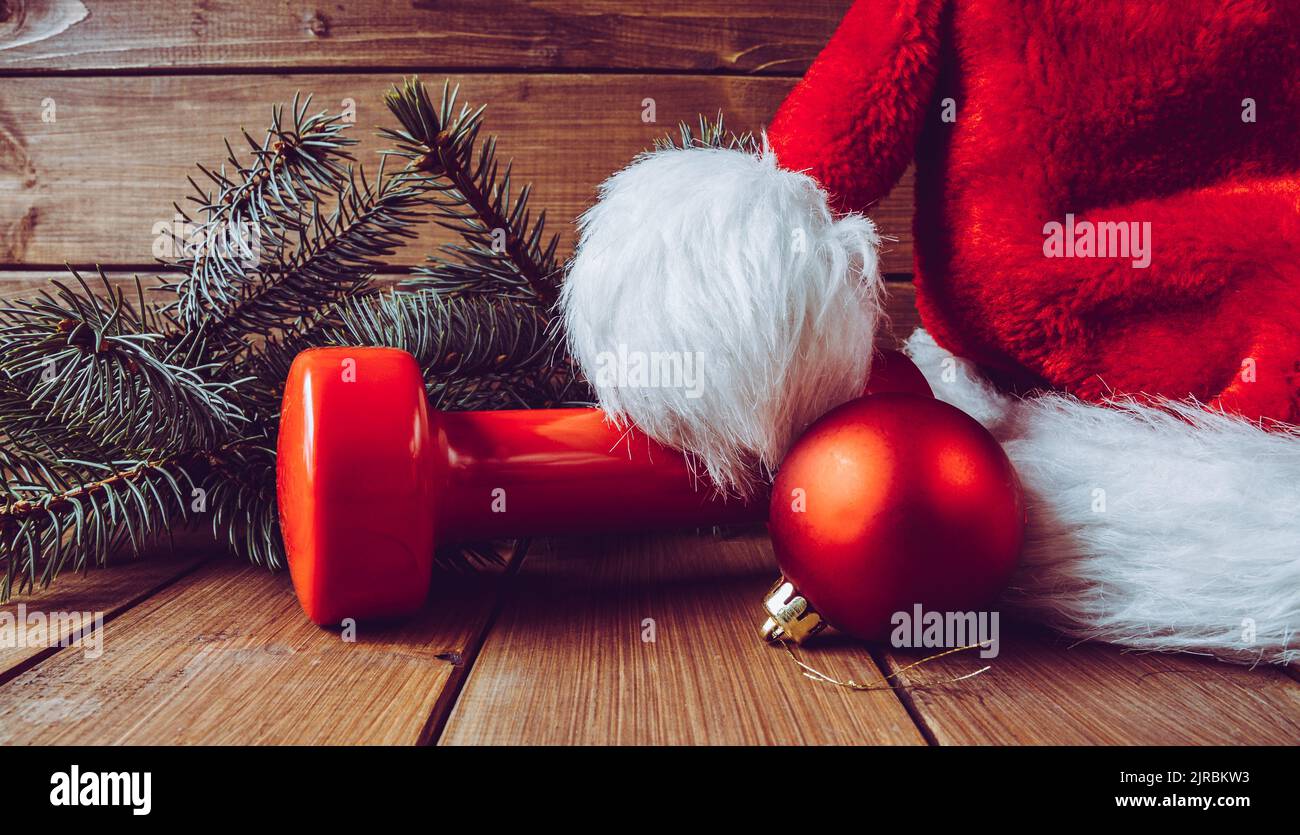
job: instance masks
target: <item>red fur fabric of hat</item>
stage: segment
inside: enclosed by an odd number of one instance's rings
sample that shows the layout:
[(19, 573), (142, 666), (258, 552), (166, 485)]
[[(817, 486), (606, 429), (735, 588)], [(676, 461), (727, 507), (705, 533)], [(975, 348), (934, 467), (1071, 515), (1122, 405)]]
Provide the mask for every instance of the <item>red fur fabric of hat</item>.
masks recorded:
[(908, 162), (916, 158), (915, 258), (919, 305), (925, 325), (941, 345), (1009, 384), (1056, 387), (1093, 401), (1114, 393), (1193, 397), (1254, 417), (1300, 422), (1300, 89), (1300, 4), (1292, 2), (1193, 0), (1164, 4), (1054, 0), (863, 0), (854, 5), (834, 37), (777, 115), (768, 133), (782, 168), (811, 173), (839, 211), (866, 210), (892, 189)]

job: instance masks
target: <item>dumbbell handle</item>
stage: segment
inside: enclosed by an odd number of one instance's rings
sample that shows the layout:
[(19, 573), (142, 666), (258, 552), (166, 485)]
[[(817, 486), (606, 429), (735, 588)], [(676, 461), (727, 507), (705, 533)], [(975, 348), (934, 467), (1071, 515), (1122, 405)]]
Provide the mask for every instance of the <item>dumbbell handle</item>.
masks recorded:
[(613, 428), (595, 408), (569, 409), (438, 413), (436, 418), (445, 450), (445, 481), (436, 499), (438, 541), (448, 542), (569, 533), (715, 525), (763, 520), (766, 504), (722, 500), (711, 486), (695, 477), (681, 453), (658, 444), (637, 430)]

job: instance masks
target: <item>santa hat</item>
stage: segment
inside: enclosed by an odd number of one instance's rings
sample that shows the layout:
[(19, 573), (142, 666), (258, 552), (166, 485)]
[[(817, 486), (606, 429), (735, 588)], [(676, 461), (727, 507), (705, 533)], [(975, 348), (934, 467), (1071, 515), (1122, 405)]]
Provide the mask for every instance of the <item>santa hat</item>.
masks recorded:
[[(570, 341), (609, 415), (694, 454), (722, 487), (753, 490), (812, 419), (864, 390), (880, 308), (876, 229), (861, 213), (890, 191), (911, 159), (918, 161), (915, 247), (918, 305), (928, 332), (910, 345), (938, 395), (969, 410), (998, 436), (1022, 474), (1031, 510), (1030, 542), (1012, 598), (1068, 633), (1147, 648), (1203, 651), (1238, 659), (1292, 660), (1300, 607), (1300, 437), (1274, 422), (1300, 419), (1300, 92), (1286, 81), (1300, 72), (1300, 32), (1273, 4), (1188, 2), (1161, 9), (1002, 0), (860, 0), (774, 118), (760, 148), (685, 147), (648, 153), (608, 181), (580, 225), (580, 242), (561, 299)], [(612, 351), (692, 355), (707, 369), (703, 387), (603, 385), (596, 372)], [(1008, 388), (1062, 391), (1010, 400), (986, 381)]]

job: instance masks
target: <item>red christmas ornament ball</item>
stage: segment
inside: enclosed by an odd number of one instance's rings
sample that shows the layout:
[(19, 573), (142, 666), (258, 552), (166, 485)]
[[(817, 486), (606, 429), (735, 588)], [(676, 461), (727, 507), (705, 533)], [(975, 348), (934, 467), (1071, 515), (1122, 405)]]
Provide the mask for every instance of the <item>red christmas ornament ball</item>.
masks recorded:
[(774, 482), (768, 527), (783, 574), (830, 625), (859, 638), (877, 641), (888, 636), (894, 612), (910, 612), (919, 603), (925, 612), (974, 612), (993, 601), (1009, 580), (1021, 548), (1025, 516), (1018, 478), (1000, 445), (977, 421), (943, 401), (899, 393), (872, 394), (843, 404), (816, 421), (790, 450)]
[(872, 362), (869, 379), (862, 394), (877, 394), (891, 392), (907, 393), (925, 397), (933, 397), (933, 392), (924, 375), (911, 359), (899, 350), (887, 349), (879, 352)]

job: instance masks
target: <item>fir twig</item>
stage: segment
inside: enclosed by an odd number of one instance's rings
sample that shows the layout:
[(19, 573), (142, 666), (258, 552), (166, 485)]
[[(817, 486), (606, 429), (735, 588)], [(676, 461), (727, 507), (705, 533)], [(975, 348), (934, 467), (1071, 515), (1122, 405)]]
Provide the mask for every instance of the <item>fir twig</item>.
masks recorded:
[(177, 365), (160, 335), (151, 330), (155, 322), (146, 303), (134, 305), (99, 272), (102, 294), (95, 294), (79, 272), (72, 271), (73, 284), (51, 281), (54, 292), (41, 290), (35, 300), (20, 300), (0, 311), (0, 364), (11, 391), (24, 390), (30, 413), (78, 427), (100, 445), (132, 452), (166, 453), (193, 444), (216, 445), (245, 417), (229, 398), (236, 382), (210, 378), (215, 365)]
[[(298, 163), (281, 165), (276, 176), (261, 176), (266, 169), (253, 168), (240, 183), (226, 186), (236, 198), (228, 203), (220, 201), (213, 211), (240, 233), (220, 235), (210, 219), (198, 239), (199, 253), (181, 265), (189, 267), (189, 275), (169, 288), (175, 291), (185, 333), (237, 357), (246, 347), (327, 305), (362, 290), (372, 274), (413, 232), (425, 200), (421, 181), (404, 176), (386, 177), (382, 162), (374, 186), (359, 167), (339, 165), (330, 155), (335, 145), (322, 142), (315, 165), (305, 165), (316, 145), (295, 145)], [(251, 200), (263, 190), (271, 190), (278, 200)]]
[(18, 577), (20, 590), (46, 585), (71, 561), (76, 571), (91, 565), (104, 565), (110, 554), (127, 547), (136, 554), (186, 518), (188, 496), (181, 483), (193, 484), (183, 465), (175, 457), (162, 460), (128, 460), (104, 462), (78, 461), (63, 462), (100, 475), (57, 490), (41, 484), (9, 485), (14, 492), (26, 492), (27, 497), (6, 502), (0, 509), (0, 599), (8, 599)]
[(424, 85), (415, 77), (389, 91), (384, 100), (403, 127), (397, 130), (384, 128), (379, 132), (397, 146), (387, 153), (405, 160), (409, 170), (420, 173), (428, 182), (440, 225), (457, 232), (464, 243), (443, 245), (443, 258), (434, 258), (409, 285), (434, 289), (448, 295), (475, 293), (529, 300), (549, 309), (558, 295), (559, 271), (556, 260), (558, 234), (546, 239), (544, 210), (534, 218), (530, 210), (531, 185), (522, 186), (516, 195), (512, 189), (512, 161), (502, 166), (496, 158), (496, 136), (489, 136), (480, 143), (484, 109), (458, 103), (459, 88), (444, 83), (440, 104), (434, 106)]
[(531, 305), (479, 298), (447, 300), (435, 292), (397, 292), (375, 298), (356, 300), (338, 309), (339, 324), (328, 329), (327, 338), (339, 344), (373, 345), (402, 348), (413, 355), (427, 376), (462, 377), (494, 373), (504, 374), (552, 361), (559, 347), (546, 319)]
[(332, 191), (348, 178), (347, 163), (353, 159), (348, 149), (357, 142), (343, 133), (349, 125), (338, 116), (320, 112), (309, 115), (310, 99), (295, 96), (286, 118), (284, 107), (273, 108), (272, 123), (259, 143), (245, 131), (243, 137), (253, 160), (246, 164), (227, 141), (227, 163), (216, 171), (200, 165), (201, 174), (211, 183), (207, 188), (190, 178), (201, 219), (197, 224), (177, 205), (177, 212), (186, 224), (186, 236), (173, 242), (181, 256), (175, 263), (187, 273), (189, 279), (177, 286), (176, 316), (189, 332), (203, 329), (211, 313), (237, 304), (250, 284), (257, 284), (262, 276), (254, 268), (263, 253), (277, 253), (287, 246), (293, 234), (305, 228), (317, 211), (319, 193)]
[(764, 144), (750, 131), (738, 133), (726, 129), (723, 112), (719, 111), (716, 117), (711, 120), (701, 114), (694, 128), (686, 121), (679, 122), (676, 136), (669, 134), (655, 141), (655, 150), (696, 148), (736, 150), (751, 154), (760, 153)]

